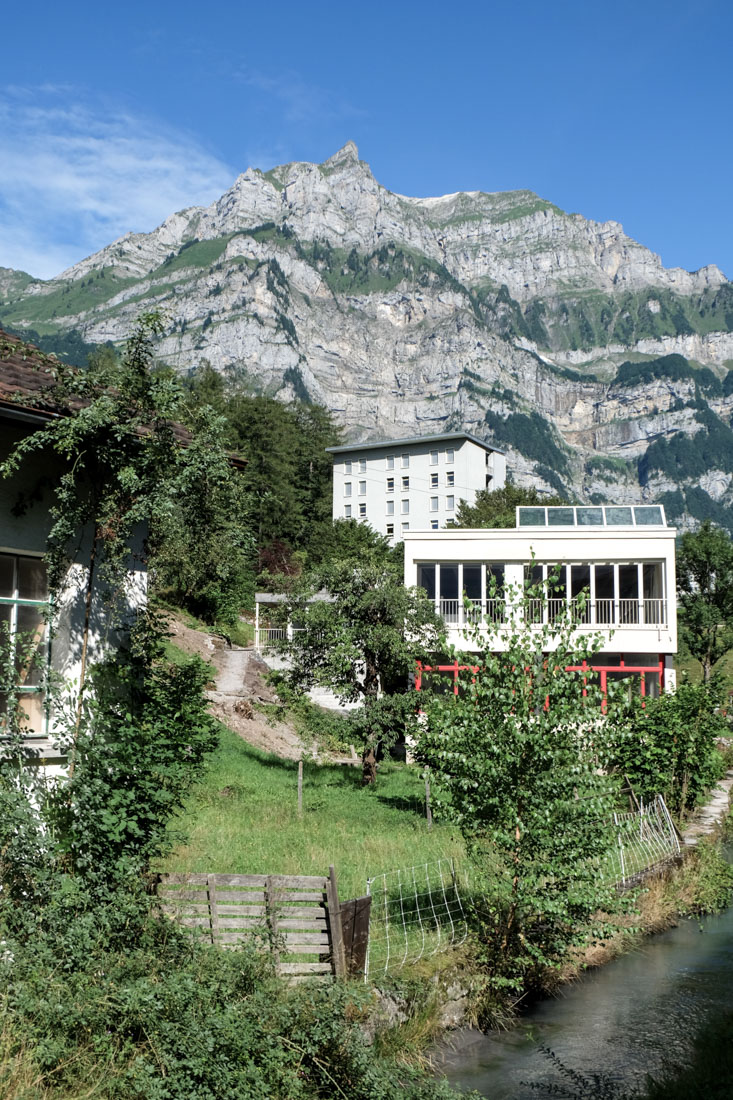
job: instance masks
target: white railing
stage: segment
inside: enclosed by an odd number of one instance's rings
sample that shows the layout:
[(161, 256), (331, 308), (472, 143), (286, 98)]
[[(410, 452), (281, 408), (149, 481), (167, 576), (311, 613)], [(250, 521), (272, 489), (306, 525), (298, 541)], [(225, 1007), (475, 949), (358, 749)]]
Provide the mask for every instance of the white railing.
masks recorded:
[(254, 641), (255, 649), (259, 652), (277, 647), (279, 643), (291, 638), (294, 635), (301, 632), (305, 628), (299, 627), (261, 627), (255, 630), (255, 636)]
[[(552, 623), (570, 608), (575, 623), (579, 626), (604, 627), (631, 627), (667, 626), (667, 601), (659, 598), (648, 598), (639, 600), (625, 599), (600, 599), (581, 603), (577, 600), (567, 600), (563, 598), (536, 599), (531, 597), (524, 605), (524, 612), (529, 622), (537, 624)], [(438, 600), (436, 608), (446, 625), (459, 627), (479, 625), (483, 623), (501, 624), (511, 617), (513, 606), (501, 599), (473, 600), (463, 601), (455, 599)], [(522, 607), (516, 607), (517, 617), (522, 611)]]

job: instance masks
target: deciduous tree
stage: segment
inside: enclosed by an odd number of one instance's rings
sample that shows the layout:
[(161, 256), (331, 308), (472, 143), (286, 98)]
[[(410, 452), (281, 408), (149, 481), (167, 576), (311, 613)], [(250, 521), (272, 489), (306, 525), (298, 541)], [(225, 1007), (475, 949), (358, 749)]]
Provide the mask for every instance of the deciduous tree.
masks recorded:
[(692, 654), (701, 664), (705, 683), (709, 682), (714, 664), (733, 647), (733, 543), (727, 533), (705, 520), (697, 532), (685, 532), (677, 558), (677, 584), (680, 602), (680, 624), (681, 636)]
[(459, 824), (473, 858), (486, 877), (488, 895), (483, 905), (487, 946), (495, 982), (517, 990), (529, 984), (544, 967), (557, 965), (601, 908), (610, 913), (615, 906), (613, 889), (603, 883), (598, 869), (610, 840), (604, 820), (613, 806), (614, 782), (601, 774), (601, 694), (593, 677), (566, 670), (589, 658), (599, 642), (575, 633), (569, 612), (544, 625), (536, 625), (538, 601), (549, 597), (545, 585), (507, 593), (514, 609), (506, 624), (488, 624), (485, 633), (476, 633), (483, 647), (480, 654), (463, 655), (466, 666), (479, 666), (475, 675), (467, 674), (460, 694), (434, 694), (423, 703), (427, 715), (418, 744), (419, 757), (432, 769), (442, 809)]
[(293, 665), (288, 677), (292, 686), (301, 691), (318, 684), (334, 691), (344, 703), (359, 703), (359, 708), (353, 712), (354, 731), (361, 741), (365, 783), (373, 783), (376, 777), (376, 755), (379, 746), (391, 747), (405, 730), (405, 721), (416, 705), (409, 681), (418, 659), (437, 650), (442, 628), (432, 602), (422, 589), (405, 589), (399, 569), (391, 560), (366, 554), (327, 563), (310, 574), (306, 583), (287, 611), (300, 628), (287, 647)]

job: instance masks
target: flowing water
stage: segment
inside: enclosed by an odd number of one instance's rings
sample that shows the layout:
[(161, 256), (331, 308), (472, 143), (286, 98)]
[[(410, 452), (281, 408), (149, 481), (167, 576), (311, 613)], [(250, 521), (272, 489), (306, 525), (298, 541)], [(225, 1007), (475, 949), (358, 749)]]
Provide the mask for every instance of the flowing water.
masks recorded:
[(685, 1062), (694, 1032), (721, 1009), (733, 1009), (733, 907), (719, 915), (699, 920), (684, 920), (675, 928), (646, 940), (640, 948), (587, 975), (553, 999), (544, 1001), (524, 1015), (520, 1026), (511, 1032), (480, 1036), (476, 1033), (458, 1035), (455, 1051), (448, 1053), (443, 1070), (452, 1084), (464, 1089), (474, 1089), (491, 1100), (537, 1100), (551, 1083), (562, 1084), (562, 1079), (538, 1048), (550, 1048), (564, 1065), (587, 1076), (600, 1071), (629, 1090), (643, 1085), (647, 1072), (656, 1075), (669, 1064)]

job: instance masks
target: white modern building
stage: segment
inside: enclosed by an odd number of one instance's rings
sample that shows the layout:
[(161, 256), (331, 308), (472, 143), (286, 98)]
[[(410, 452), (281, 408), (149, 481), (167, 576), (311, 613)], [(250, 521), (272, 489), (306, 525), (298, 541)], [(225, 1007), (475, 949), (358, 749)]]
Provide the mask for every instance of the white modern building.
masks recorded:
[(462, 432), (388, 440), (328, 448), (334, 459), (333, 488), (333, 519), (351, 518), (369, 523), (374, 530), (394, 541), (402, 540), (408, 531), (439, 530), (454, 518), (460, 499), (473, 503), (478, 490), (503, 488), (506, 477), (506, 460), (504, 452), (469, 434)]
[[(612, 679), (634, 679), (642, 696), (675, 689), (674, 656), (677, 649), (675, 571), (675, 529), (667, 527), (662, 506), (646, 506), (518, 507), (515, 529), (462, 529), (409, 531), (405, 533), (405, 585), (423, 587), (432, 598), (446, 626), (447, 642), (467, 654), (483, 649), (480, 626), (491, 630), (491, 650), (502, 652), (502, 625), (518, 614), (530, 615), (536, 624), (546, 622), (567, 604), (573, 610), (577, 631), (603, 635), (602, 647), (588, 666), (598, 672), (602, 691)], [(560, 580), (550, 599), (534, 600), (520, 608), (514, 605), (526, 582), (543, 581), (556, 572)], [(447, 664), (437, 654), (435, 664), (422, 667), (416, 680), (419, 688), (423, 674), (437, 670), (453, 672), (455, 691), (467, 665)], [(577, 602), (583, 592), (588, 602)]]

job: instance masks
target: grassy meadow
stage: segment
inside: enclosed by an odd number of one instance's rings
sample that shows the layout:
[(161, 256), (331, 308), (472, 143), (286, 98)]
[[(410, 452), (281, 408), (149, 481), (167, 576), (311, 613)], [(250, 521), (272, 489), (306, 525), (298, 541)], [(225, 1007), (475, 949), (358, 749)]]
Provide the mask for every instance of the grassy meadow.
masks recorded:
[(297, 812), (297, 763), (255, 749), (222, 726), (220, 747), (212, 757), (207, 774), (192, 794), (186, 811), (175, 827), (186, 834), (187, 840), (176, 847), (159, 869), (170, 872), (327, 874), (330, 863), (336, 867), (341, 898), (364, 895), (367, 879), (383, 872), (445, 858), (463, 859), (464, 847), (458, 829), (436, 822), (429, 831), (425, 819), (424, 784), (418, 768), (390, 762), (381, 763), (375, 789), (361, 787), (361, 768), (347, 765), (304, 763), (303, 818)]

